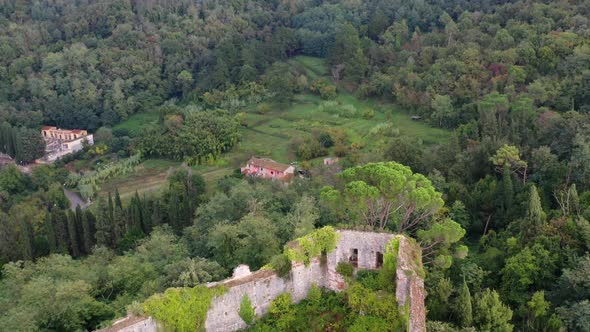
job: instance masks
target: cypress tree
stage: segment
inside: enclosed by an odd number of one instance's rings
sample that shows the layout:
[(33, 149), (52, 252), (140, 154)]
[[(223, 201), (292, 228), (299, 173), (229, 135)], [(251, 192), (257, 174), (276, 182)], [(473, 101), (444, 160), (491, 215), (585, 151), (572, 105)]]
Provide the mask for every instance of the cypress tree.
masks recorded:
[(570, 213), (575, 215), (578, 216), (581, 214), (580, 203), (580, 202), (577, 190), (575, 184), (572, 184), (569, 189), (569, 195), (571, 203), (570, 206)]
[(47, 213), (45, 219), (45, 226), (49, 248), (50, 253), (54, 253), (57, 252), (57, 244), (52, 219), (52, 215), (53, 214)]
[(83, 238), (83, 247), (86, 253), (86, 254), (90, 254), (95, 244), (95, 235), (96, 231), (95, 226), (96, 221), (94, 216), (90, 210), (85, 210), (82, 216)]
[(472, 310), (472, 305), (470, 292), (469, 288), (464, 280), (462, 285), (459, 290), (455, 306), (455, 313), (457, 324), (461, 327), (468, 327), (472, 326), (473, 319)]
[(527, 209), (526, 216), (524, 220), (523, 227), (522, 231), (526, 238), (529, 238), (538, 232), (538, 228), (545, 222), (545, 214), (543, 210), (541, 205), (541, 201), (536, 188), (535, 185), (531, 186)]
[(142, 202), (142, 228), (145, 234), (149, 234), (150, 233), (152, 228), (151, 223), (150, 208), (150, 204), (144, 193), (143, 197), (141, 204)]
[(512, 173), (506, 165), (503, 170), (503, 177), (502, 181), (503, 187), (503, 203), (505, 218), (509, 219), (511, 209), (514, 199), (514, 188), (512, 180)]
[(64, 211), (59, 209), (52, 210), (52, 216), (51, 220), (54, 231), (56, 244), (58, 253), (67, 254), (69, 251), (70, 244), (67, 224), (67, 217)]
[(114, 206), (111, 194), (109, 191), (108, 196), (108, 214), (110, 221), (111, 224), (114, 224)]
[(114, 219), (114, 230), (116, 241), (118, 241), (122, 239), (125, 235), (125, 233), (129, 230), (126, 230), (126, 218), (125, 213), (123, 209), (118, 207), (115, 204)]
[(180, 205), (178, 197), (175, 191), (170, 191), (169, 193), (168, 210), (168, 220), (169, 224), (174, 228), (172, 229), (178, 230), (179, 218), (179, 205)]
[(115, 208), (123, 209), (122, 203), (118, 189), (117, 187), (115, 190)]
[(95, 237), (97, 245), (102, 246), (113, 247), (113, 233), (112, 235), (113, 226), (111, 222), (109, 209), (107, 203), (104, 198), (100, 197), (98, 203), (98, 214), (96, 222), (96, 230)]
[(69, 238), (70, 246), (70, 252), (73, 257), (80, 257), (80, 242), (78, 238), (78, 235), (76, 223), (76, 215), (70, 210), (67, 214), (67, 222)]
[(18, 243), (20, 250), (20, 255), (23, 260), (30, 260), (34, 259), (34, 238), (33, 229), (29, 221), (22, 218), (18, 218), (19, 230)]
[(140, 197), (139, 196), (137, 190), (132, 200), (133, 216), (133, 221), (134, 227), (138, 230), (143, 230), (142, 227), (143, 221), (142, 223), (143, 217), (143, 208)]
[(5, 153), (7, 153), (7, 147), (8, 135), (11, 128), (9, 124), (7, 122), (3, 122), (0, 126), (0, 152)]
[(151, 227), (159, 226), (162, 222), (162, 216), (161, 205), (159, 200), (153, 200), (151, 203), (150, 215), (151, 217)]
[(90, 253), (85, 251), (84, 240), (83, 216), (83, 212), (80, 206), (78, 205), (77, 204), (74, 215), (75, 217), (75, 227), (78, 241), (78, 245), (80, 252), (81, 255), (84, 255)]
[(12, 223), (8, 215), (0, 210), (0, 263), (8, 262), (9, 261), (18, 259), (18, 257), (15, 257), (18, 250), (15, 239), (15, 228)]

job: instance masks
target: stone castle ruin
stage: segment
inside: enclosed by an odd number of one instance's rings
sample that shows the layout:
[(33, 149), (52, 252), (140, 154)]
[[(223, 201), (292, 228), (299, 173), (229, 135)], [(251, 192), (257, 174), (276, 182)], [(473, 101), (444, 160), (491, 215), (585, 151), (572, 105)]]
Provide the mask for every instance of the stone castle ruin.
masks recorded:
[[(320, 258), (313, 258), (308, 265), (298, 262), (293, 262), (289, 277), (281, 278), (273, 270), (263, 269), (252, 273), (246, 265), (242, 265), (235, 269), (232, 278), (206, 285), (210, 287), (222, 285), (228, 289), (224, 294), (213, 299), (207, 313), (205, 324), (206, 331), (227, 332), (239, 330), (248, 327), (239, 315), (240, 303), (245, 294), (249, 297), (258, 317), (263, 316), (268, 310), (272, 301), (282, 293), (290, 293), (295, 303), (305, 299), (310, 288), (314, 285), (336, 291), (346, 288), (344, 277), (336, 272), (337, 265), (342, 262), (351, 263), (358, 269), (379, 269), (383, 263), (383, 255), (388, 244), (395, 238), (399, 241), (396, 270), (396, 296), (399, 306), (409, 308), (409, 332), (425, 332), (424, 280), (421, 274), (421, 249), (414, 241), (402, 235), (344, 230), (338, 230), (338, 241), (334, 250), (328, 253), (324, 260)], [(151, 318), (128, 317), (117, 322), (111, 327), (100, 332), (158, 332), (158, 323)]]

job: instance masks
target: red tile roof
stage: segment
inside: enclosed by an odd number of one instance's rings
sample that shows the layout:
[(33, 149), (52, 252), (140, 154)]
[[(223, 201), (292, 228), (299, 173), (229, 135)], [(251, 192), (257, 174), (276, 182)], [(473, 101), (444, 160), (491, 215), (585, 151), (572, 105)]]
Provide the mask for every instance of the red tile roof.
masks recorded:
[(277, 171), (282, 172), (286, 171), (290, 166), (290, 165), (279, 163), (275, 161), (270, 159), (252, 158), (247, 163), (257, 167), (262, 167), (266, 169), (269, 169)]

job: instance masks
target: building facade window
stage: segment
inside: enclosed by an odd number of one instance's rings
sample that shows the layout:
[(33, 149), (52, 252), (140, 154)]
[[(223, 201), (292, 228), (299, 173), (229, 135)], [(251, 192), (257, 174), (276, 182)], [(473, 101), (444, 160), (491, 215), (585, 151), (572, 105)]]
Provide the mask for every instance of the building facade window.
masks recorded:
[(351, 254), (349, 258), (349, 261), (355, 268), (358, 267), (358, 249), (354, 248), (352, 249), (351, 250)]
[(383, 265), (383, 253), (379, 252), (377, 252), (376, 255), (376, 268), (381, 268)]

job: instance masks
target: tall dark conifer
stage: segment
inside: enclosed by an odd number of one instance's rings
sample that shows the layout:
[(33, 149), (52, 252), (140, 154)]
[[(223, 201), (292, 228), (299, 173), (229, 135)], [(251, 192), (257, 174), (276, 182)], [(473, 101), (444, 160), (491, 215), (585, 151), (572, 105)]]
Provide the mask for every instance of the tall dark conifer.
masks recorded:
[(76, 215), (70, 209), (67, 214), (67, 222), (70, 246), (70, 252), (73, 257), (80, 257), (81, 253), (80, 246), (79, 235), (77, 231), (76, 219)]
[(34, 236), (33, 229), (29, 221), (22, 218), (18, 218), (17, 220), (19, 231), (18, 242), (20, 250), (20, 255), (23, 260), (30, 260), (34, 259)]
[(513, 173), (508, 167), (504, 167), (503, 174), (502, 182), (503, 192), (503, 201), (502, 203), (505, 221), (507, 224), (510, 220), (512, 208), (512, 204), (514, 200), (514, 188), (512, 179)]
[(94, 216), (90, 210), (85, 210), (82, 215), (83, 239), (83, 247), (86, 254), (90, 254), (96, 242), (95, 241), (96, 225), (96, 220)]
[(109, 209), (108, 204), (102, 196), (98, 202), (98, 207), (96, 225), (96, 232), (95, 234), (96, 244), (100, 246), (113, 247), (114, 243), (113, 240), (113, 225), (111, 221)]
[(49, 249), (50, 253), (53, 253), (57, 252), (57, 244), (53, 223), (52, 219), (53, 221), (52, 213), (47, 213), (45, 219), (45, 227)]
[(54, 231), (57, 248), (57, 253), (67, 254), (69, 251), (70, 243), (67, 224), (67, 217), (64, 211), (59, 209), (56, 209), (51, 212), (52, 217), (51, 220)]

